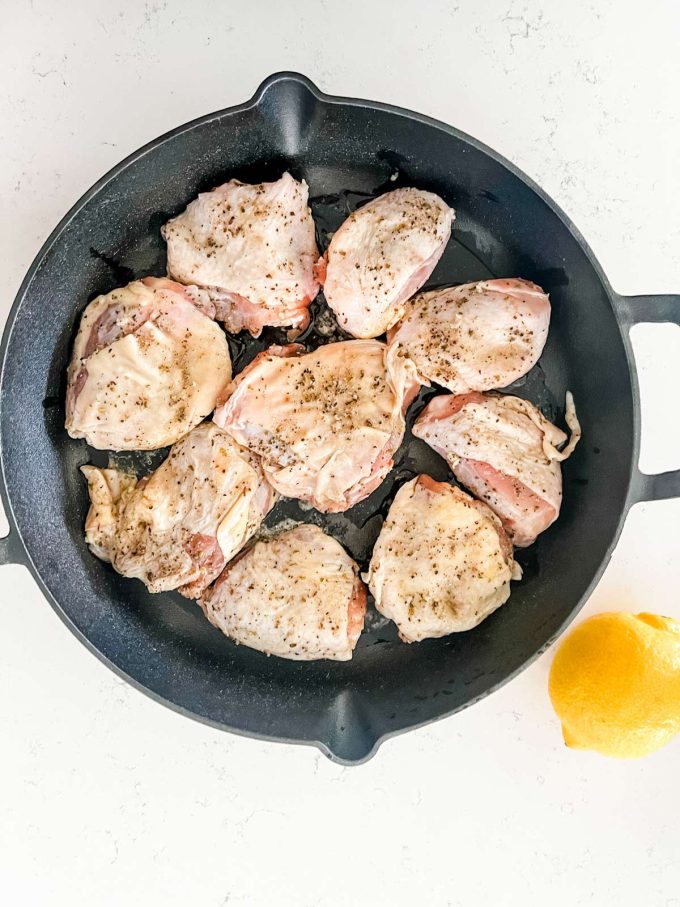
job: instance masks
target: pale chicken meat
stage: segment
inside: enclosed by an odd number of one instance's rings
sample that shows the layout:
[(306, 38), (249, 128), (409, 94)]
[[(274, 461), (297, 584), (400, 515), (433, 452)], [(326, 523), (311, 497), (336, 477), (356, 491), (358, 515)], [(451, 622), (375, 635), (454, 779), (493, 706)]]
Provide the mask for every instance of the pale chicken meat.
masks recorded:
[(382, 195), (353, 212), (335, 233), (328, 248), (324, 287), (325, 297), (343, 329), (357, 338), (373, 338), (382, 334), (401, 318), (406, 302), (428, 279), (442, 255), (451, 233), (454, 211), (438, 195), (413, 188), (402, 188)]
[(358, 575), (358, 567), (338, 542), (316, 526), (304, 524), (259, 541), (229, 564), (217, 581), (202, 597), (199, 602), (211, 623), (236, 642), (268, 654), (295, 660), (329, 659), (342, 661), (350, 659), (363, 628), (366, 605), (366, 590)]
[(320, 261), (315, 235), (315, 227), (308, 203), (308, 187), (304, 181), (298, 182), (287, 172), (278, 181), (251, 185), (233, 180), (199, 196), (179, 215), (164, 225), (162, 232), (167, 242), (168, 275), (184, 284), (196, 285), (206, 289), (217, 308), (219, 318), (230, 332), (246, 330), (257, 337), (264, 326), (286, 326), (301, 332), (309, 322), (309, 305), (318, 293), (317, 271)]
[(82, 315), (69, 367), (66, 401), (66, 428), (72, 438), (84, 438), (94, 448), (116, 450), (151, 450), (170, 445), (185, 435), (212, 411), (231, 378), (231, 360), (224, 331), (212, 320), (214, 308), (207, 297), (197, 288), (187, 288), (166, 279), (147, 277), (99, 297), (89, 304)]
[(264, 472), (272, 485), (283, 495), (307, 501), (322, 512), (342, 512), (370, 494), (381, 483), (393, 464), (392, 458), (405, 432), (404, 412), (418, 390), (414, 367), (407, 359), (387, 352), (386, 345), (374, 340), (356, 340), (328, 344), (305, 354), (301, 346), (271, 347), (257, 357), (232, 383), (225, 403), (217, 409), (213, 419), (240, 443), (262, 456)]
[(521, 573), (512, 556), (512, 547), (498, 518), (485, 504), (475, 500), (456, 487), (421, 475), (402, 486), (396, 494), (375, 546), (366, 578), (379, 612), (396, 623), (402, 640), (410, 643), (472, 629), (505, 602), (510, 594), (510, 580), (520, 578)]
[(560, 463), (571, 454), (581, 434), (571, 395), (567, 395), (566, 420), (571, 432), (569, 444), (565, 433), (547, 420), (533, 404), (517, 397), (474, 393), (435, 397), (420, 414), (413, 428), (413, 434), (422, 439), (446, 459), (456, 478), (494, 511), (500, 518), (513, 543), (519, 547), (526, 547), (558, 517), (562, 499), (562, 480)]
[(149, 476), (138, 480), (115, 469), (98, 468), (90, 465), (81, 468), (87, 480), (91, 503), (85, 526), (86, 541), (95, 555), (113, 566), (122, 575), (139, 579), (154, 593), (176, 589), (189, 597), (196, 597), (217, 577), (226, 563), (237, 554), (258, 528), (275, 501), (277, 495), (265, 480), (257, 457), (235, 443), (231, 437), (212, 423), (203, 423), (172, 447), (168, 458)]
[(423, 383), (434, 382), (458, 394), (473, 390), (482, 391), (505, 387), (526, 374), (537, 363), (547, 339), (551, 311), (548, 297), (539, 286), (528, 281), (514, 278), (491, 280), (424, 292), (417, 295), (406, 304), (404, 316), (388, 335), (389, 344), (403, 350), (415, 364)]

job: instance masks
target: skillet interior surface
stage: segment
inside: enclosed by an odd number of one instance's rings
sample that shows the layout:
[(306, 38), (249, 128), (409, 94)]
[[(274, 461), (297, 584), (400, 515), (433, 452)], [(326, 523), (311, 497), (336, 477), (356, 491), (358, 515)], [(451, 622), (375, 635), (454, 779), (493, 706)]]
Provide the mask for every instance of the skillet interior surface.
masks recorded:
[[(11, 521), (16, 526), (35, 573), (60, 615), (105, 661), (145, 691), (184, 712), (221, 727), (258, 736), (317, 743), (340, 761), (361, 761), (385, 736), (465, 707), (509, 678), (546, 646), (576, 610), (605, 563), (624, 512), (635, 442), (631, 381), (623, 343), (606, 288), (588, 254), (567, 223), (511, 166), (466, 136), (423, 117), (375, 104), (323, 96), (302, 77), (281, 75), (268, 80), (249, 103), (196, 121), (145, 147), (105, 177), (65, 219), (41, 253), (20, 292), (6, 345), (2, 377), (2, 463)], [(525, 570), (508, 603), (474, 631), (408, 646), (398, 641), (394, 627), (372, 611), (351, 663), (289, 663), (234, 645), (204, 619), (196, 605), (174, 594), (150, 595), (139, 582), (123, 579), (89, 553), (82, 536), (88, 497), (78, 467), (87, 462), (109, 463), (109, 457), (67, 437), (64, 428), (65, 371), (78, 318), (89, 299), (140, 276), (164, 273), (166, 254), (159, 227), (198, 193), (234, 176), (247, 181), (275, 179), (285, 170), (308, 181), (321, 247), (351, 209), (379, 193), (406, 184), (435, 191), (456, 209), (453, 239), (428, 285), (459, 283), (494, 276), (519, 276), (533, 280), (550, 293), (553, 309), (549, 339), (539, 365), (511, 390), (538, 403), (549, 417), (561, 423), (565, 390), (572, 389), (585, 436), (564, 467), (564, 503), (559, 521), (517, 558)], [(396, 487), (422, 470), (439, 479), (451, 478), (446, 463), (408, 433), (390, 476), (374, 494), (345, 514), (324, 515), (284, 500), (267, 519), (270, 526), (288, 518), (317, 522), (338, 538), (364, 567)], [(238, 337), (231, 342), (237, 369), (280, 334), (271, 330), (257, 342)], [(113, 462), (145, 473), (162, 459), (163, 453), (111, 455)], [(302, 340), (312, 346), (333, 339), (320, 296), (314, 325)], [(409, 425), (434, 390), (425, 390), (410, 410)]]

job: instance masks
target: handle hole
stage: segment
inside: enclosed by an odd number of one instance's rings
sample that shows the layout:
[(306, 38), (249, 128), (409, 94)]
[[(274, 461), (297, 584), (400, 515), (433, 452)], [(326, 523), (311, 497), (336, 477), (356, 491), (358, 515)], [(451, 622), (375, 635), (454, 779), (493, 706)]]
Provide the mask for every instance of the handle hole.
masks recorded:
[(677, 414), (680, 383), (680, 329), (677, 325), (644, 323), (633, 326), (630, 334), (635, 358), (640, 388), (641, 410), (641, 447), (639, 467), (642, 472), (652, 474), (680, 468), (680, 419)]

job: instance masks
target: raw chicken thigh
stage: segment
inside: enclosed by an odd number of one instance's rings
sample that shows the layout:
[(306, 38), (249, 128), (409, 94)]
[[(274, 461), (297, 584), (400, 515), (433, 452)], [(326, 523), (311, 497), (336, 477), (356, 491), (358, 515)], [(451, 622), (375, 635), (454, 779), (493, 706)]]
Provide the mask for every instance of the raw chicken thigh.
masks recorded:
[(81, 470), (87, 478), (91, 504), (86, 523), (86, 539), (95, 556), (112, 563), (115, 570), (125, 576), (139, 578), (153, 592), (177, 589), (188, 597), (195, 597), (216, 578), (224, 566), (243, 546), (258, 528), (275, 501), (276, 495), (264, 478), (257, 457), (239, 446), (224, 432), (212, 423), (203, 423), (174, 446), (168, 457), (154, 473), (140, 480), (116, 470), (84, 466)]
[(372, 340), (331, 343), (306, 354), (300, 346), (272, 347), (258, 356), (232, 383), (226, 402), (215, 411), (214, 420), (240, 443), (262, 456), (264, 472), (272, 485), (284, 496), (302, 499), (324, 512), (342, 512), (367, 496), (380, 484), (393, 464), (392, 457), (405, 432), (404, 412), (417, 391), (414, 366), (405, 358), (388, 354), (385, 344)]
[(264, 326), (289, 326), (300, 331), (309, 323), (308, 307), (317, 294), (319, 285), (316, 275), (319, 259), (313, 219), (308, 204), (308, 187), (304, 181), (298, 182), (287, 172), (278, 181), (252, 185), (233, 180), (199, 196), (179, 215), (164, 226), (162, 232), (167, 242), (168, 274), (182, 283), (196, 285), (207, 289), (227, 330), (234, 333), (245, 329), (257, 337)]
[(212, 411), (231, 378), (231, 362), (225, 334), (210, 317), (215, 310), (200, 289), (184, 287), (166, 279), (148, 277), (99, 297), (89, 304), (82, 316), (69, 368), (66, 401), (66, 428), (72, 438), (84, 438), (94, 448), (116, 450), (150, 450), (170, 445), (186, 434)]
[(413, 434), (426, 442), (446, 459), (456, 478), (489, 506), (500, 518), (513, 543), (521, 548), (530, 544), (559, 516), (562, 494), (561, 462), (569, 456), (581, 435), (571, 396), (567, 395), (566, 420), (572, 432), (570, 444), (560, 452), (567, 439), (566, 434), (549, 422), (533, 404), (513, 396), (470, 394), (435, 397), (420, 414), (413, 428)]
[(473, 499), (456, 487), (421, 475), (401, 486), (393, 501), (375, 546), (366, 579), (379, 611), (396, 623), (403, 642), (415, 642), (473, 628), (506, 601), (510, 594), (510, 580), (520, 578), (521, 572), (512, 557), (512, 547), (498, 519), (486, 505)]
[(328, 248), (324, 290), (327, 302), (336, 314), (340, 326), (355, 337), (372, 338), (381, 335), (401, 318), (405, 303), (428, 279), (440, 258), (449, 239), (455, 212), (435, 194), (413, 188), (403, 188), (384, 194), (353, 212), (335, 233)]
[(228, 565), (217, 581), (199, 601), (212, 624), (237, 642), (266, 653), (294, 660), (332, 659), (349, 660), (363, 628), (366, 605), (366, 590), (358, 576), (358, 567), (337, 541), (327, 535), (317, 526), (305, 524), (258, 542)]
[(526, 374), (537, 362), (547, 339), (550, 317), (550, 305), (548, 297), (540, 287), (528, 281), (519, 279), (498, 279), (420, 293), (407, 303), (404, 316), (388, 337), (390, 345), (400, 347), (415, 364), (423, 382), (433, 381), (458, 394), (473, 390), (481, 391), (504, 387)]

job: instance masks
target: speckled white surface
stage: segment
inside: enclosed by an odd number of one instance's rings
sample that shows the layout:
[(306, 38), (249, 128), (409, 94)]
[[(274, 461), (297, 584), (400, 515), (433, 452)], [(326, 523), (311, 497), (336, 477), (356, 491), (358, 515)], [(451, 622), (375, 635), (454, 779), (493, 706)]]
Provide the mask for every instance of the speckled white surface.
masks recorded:
[[(680, 740), (646, 760), (621, 764), (565, 749), (545, 692), (550, 652), (506, 688), (459, 716), (388, 742), (366, 766), (344, 770), (310, 750), (229, 737), (165, 710), (121, 682), (81, 647), (54, 615), (23, 568), (4, 567), (0, 573), (0, 892), (7, 905), (278, 905), (300, 907), (359, 905), (568, 905), (680, 907)], [(4, 315), (38, 247), (64, 212), (96, 178), (139, 145), (185, 120), (248, 98), (263, 77), (278, 69), (300, 69), (328, 91), (395, 102), (450, 122), (505, 154), (538, 181), (574, 219), (621, 293), (680, 291), (680, 117), (676, 94), (680, 83), (680, 7), (675, 0), (542, 0), (460, 0), (453, 2), (159, 2), (3, 0), (0, 68), (1, 306)], [(679, 501), (638, 506), (630, 515), (614, 559), (584, 613), (613, 608), (656, 610), (680, 618)], [(645, 408), (643, 467), (651, 471), (680, 466), (680, 433), (669, 390), (680, 382), (680, 330), (665, 325), (635, 329)]]

